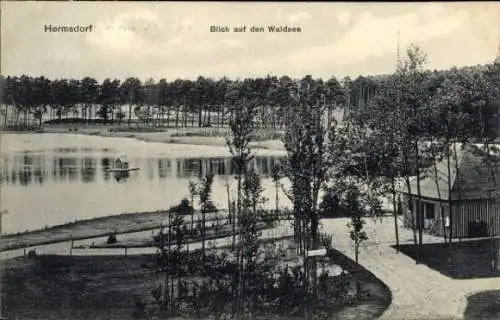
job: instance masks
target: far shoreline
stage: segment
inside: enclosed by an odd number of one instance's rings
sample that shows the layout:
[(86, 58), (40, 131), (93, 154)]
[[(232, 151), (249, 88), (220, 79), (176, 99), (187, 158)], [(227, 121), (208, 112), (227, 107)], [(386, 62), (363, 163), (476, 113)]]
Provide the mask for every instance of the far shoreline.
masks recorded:
[[(198, 145), (220, 147), (227, 147), (226, 141), (224, 137), (228, 129), (226, 128), (204, 128), (194, 127), (172, 128), (152, 128), (97, 125), (43, 125), (41, 128), (28, 130), (9, 130), (4, 127), (0, 127), (0, 135), (5, 134), (74, 134), (105, 137), (127, 138), (147, 142), (156, 143), (177, 144)], [(264, 135), (263, 138), (251, 143), (252, 149), (276, 151), (285, 151), (283, 142), (279, 139), (266, 139)], [(266, 134), (275, 133), (277, 130), (265, 130)]]

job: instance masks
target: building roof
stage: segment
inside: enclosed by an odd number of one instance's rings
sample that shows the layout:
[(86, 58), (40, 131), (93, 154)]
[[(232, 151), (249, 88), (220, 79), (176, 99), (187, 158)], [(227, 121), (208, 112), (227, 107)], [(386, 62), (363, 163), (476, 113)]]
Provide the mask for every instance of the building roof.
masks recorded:
[[(445, 157), (424, 170), (421, 175), (420, 188), (421, 196), (434, 199), (449, 200), (449, 180), (451, 187), (451, 200), (459, 200), (488, 199), (494, 196), (492, 192), (494, 185), (488, 168), (483, 157), (477, 154), (476, 150), (483, 147), (483, 145), (464, 145), (455, 143), (456, 151), (452, 146), (452, 155), (450, 161), (450, 177), (448, 177), (448, 159)], [(410, 182), (411, 194), (417, 195), (417, 184), (416, 177), (412, 177)], [(407, 186), (403, 184), (399, 186), (402, 193), (408, 194)], [(500, 185), (500, 167), (497, 167), (497, 181)]]

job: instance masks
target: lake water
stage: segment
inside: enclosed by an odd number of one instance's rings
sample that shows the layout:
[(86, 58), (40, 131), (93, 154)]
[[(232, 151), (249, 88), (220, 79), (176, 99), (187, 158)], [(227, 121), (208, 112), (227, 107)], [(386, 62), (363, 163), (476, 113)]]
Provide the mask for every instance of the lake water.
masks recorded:
[[(232, 165), (229, 151), (224, 147), (153, 143), (123, 138), (109, 138), (72, 134), (3, 134), (1, 142), (0, 165), (0, 208), (9, 212), (2, 217), (2, 234), (37, 229), (78, 220), (128, 212), (150, 211), (168, 208), (179, 203), (182, 198), (188, 196), (188, 185), (190, 180), (197, 181), (208, 172), (213, 172), (215, 176), (212, 199), (220, 207), (227, 207), (227, 197), (226, 186), (228, 182), (233, 196), (235, 191), (234, 167)], [(256, 150), (252, 165), (263, 178), (264, 196), (269, 199), (265, 207), (274, 208), (275, 188), (269, 176), (269, 169), (284, 156), (284, 152), (272, 150)], [(130, 172), (129, 177), (107, 172), (104, 168), (111, 167), (116, 155), (127, 154), (131, 167), (139, 167), (140, 171)], [(280, 190), (280, 205), (289, 206), (288, 201)]]

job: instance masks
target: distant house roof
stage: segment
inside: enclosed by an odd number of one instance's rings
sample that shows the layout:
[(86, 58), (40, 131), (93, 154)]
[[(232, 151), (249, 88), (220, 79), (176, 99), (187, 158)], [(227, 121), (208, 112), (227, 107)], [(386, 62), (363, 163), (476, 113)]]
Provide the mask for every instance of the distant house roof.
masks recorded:
[[(456, 144), (456, 156), (453, 149), (450, 161), (450, 177), (448, 177), (448, 160), (445, 158), (436, 162), (435, 164), (424, 170), (421, 175), (420, 188), (421, 196), (428, 198), (447, 200), (449, 199), (449, 180), (451, 187), (451, 200), (459, 200), (488, 199), (494, 196), (490, 191), (494, 187), (490, 172), (485, 162), (483, 157), (474, 152), (475, 149), (482, 148), (482, 145), (466, 145)], [(412, 177), (410, 182), (411, 194), (416, 196), (417, 192), (417, 184), (416, 177)], [(400, 192), (408, 194), (407, 186), (400, 183)], [(497, 167), (497, 183), (500, 184), (500, 167)]]

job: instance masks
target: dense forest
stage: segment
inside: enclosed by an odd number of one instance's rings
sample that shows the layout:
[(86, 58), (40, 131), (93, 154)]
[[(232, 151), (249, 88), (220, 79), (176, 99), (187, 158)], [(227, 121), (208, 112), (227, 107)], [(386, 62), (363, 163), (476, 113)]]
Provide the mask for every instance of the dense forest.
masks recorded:
[[(225, 77), (217, 80), (200, 76), (194, 81), (179, 79), (171, 81), (149, 79), (143, 82), (135, 76), (124, 80), (106, 79), (101, 83), (90, 77), (79, 79), (48, 79), (44, 76), (36, 77), (24, 75), (1, 77), (3, 125), (13, 126), (68, 122), (89, 123), (111, 123), (157, 127), (222, 126), (230, 123), (236, 109), (243, 104), (252, 104), (258, 107), (254, 120), (257, 126), (262, 128), (283, 129), (289, 121), (290, 110), (299, 96), (308, 97), (309, 105), (325, 107), (326, 111), (325, 117), (332, 121), (335, 111), (342, 110), (346, 116), (370, 110), (381, 90), (390, 91), (397, 75), (360, 76), (353, 80), (348, 77), (340, 80), (333, 77), (325, 81), (308, 75), (301, 79), (293, 79), (287, 76), (231, 80)], [(429, 101), (433, 109), (433, 116), (437, 119), (445, 119), (446, 106), (444, 99), (454, 99), (453, 94), (466, 91), (471, 98), (475, 94), (493, 94), (494, 88), (499, 86), (499, 63), (437, 71), (424, 71), (420, 77), (420, 89), (430, 97), (439, 93), (440, 100)], [(470, 117), (468, 125), (477, 124), (479, 117), (474, 100), (470, 105), (459, 106)]]

